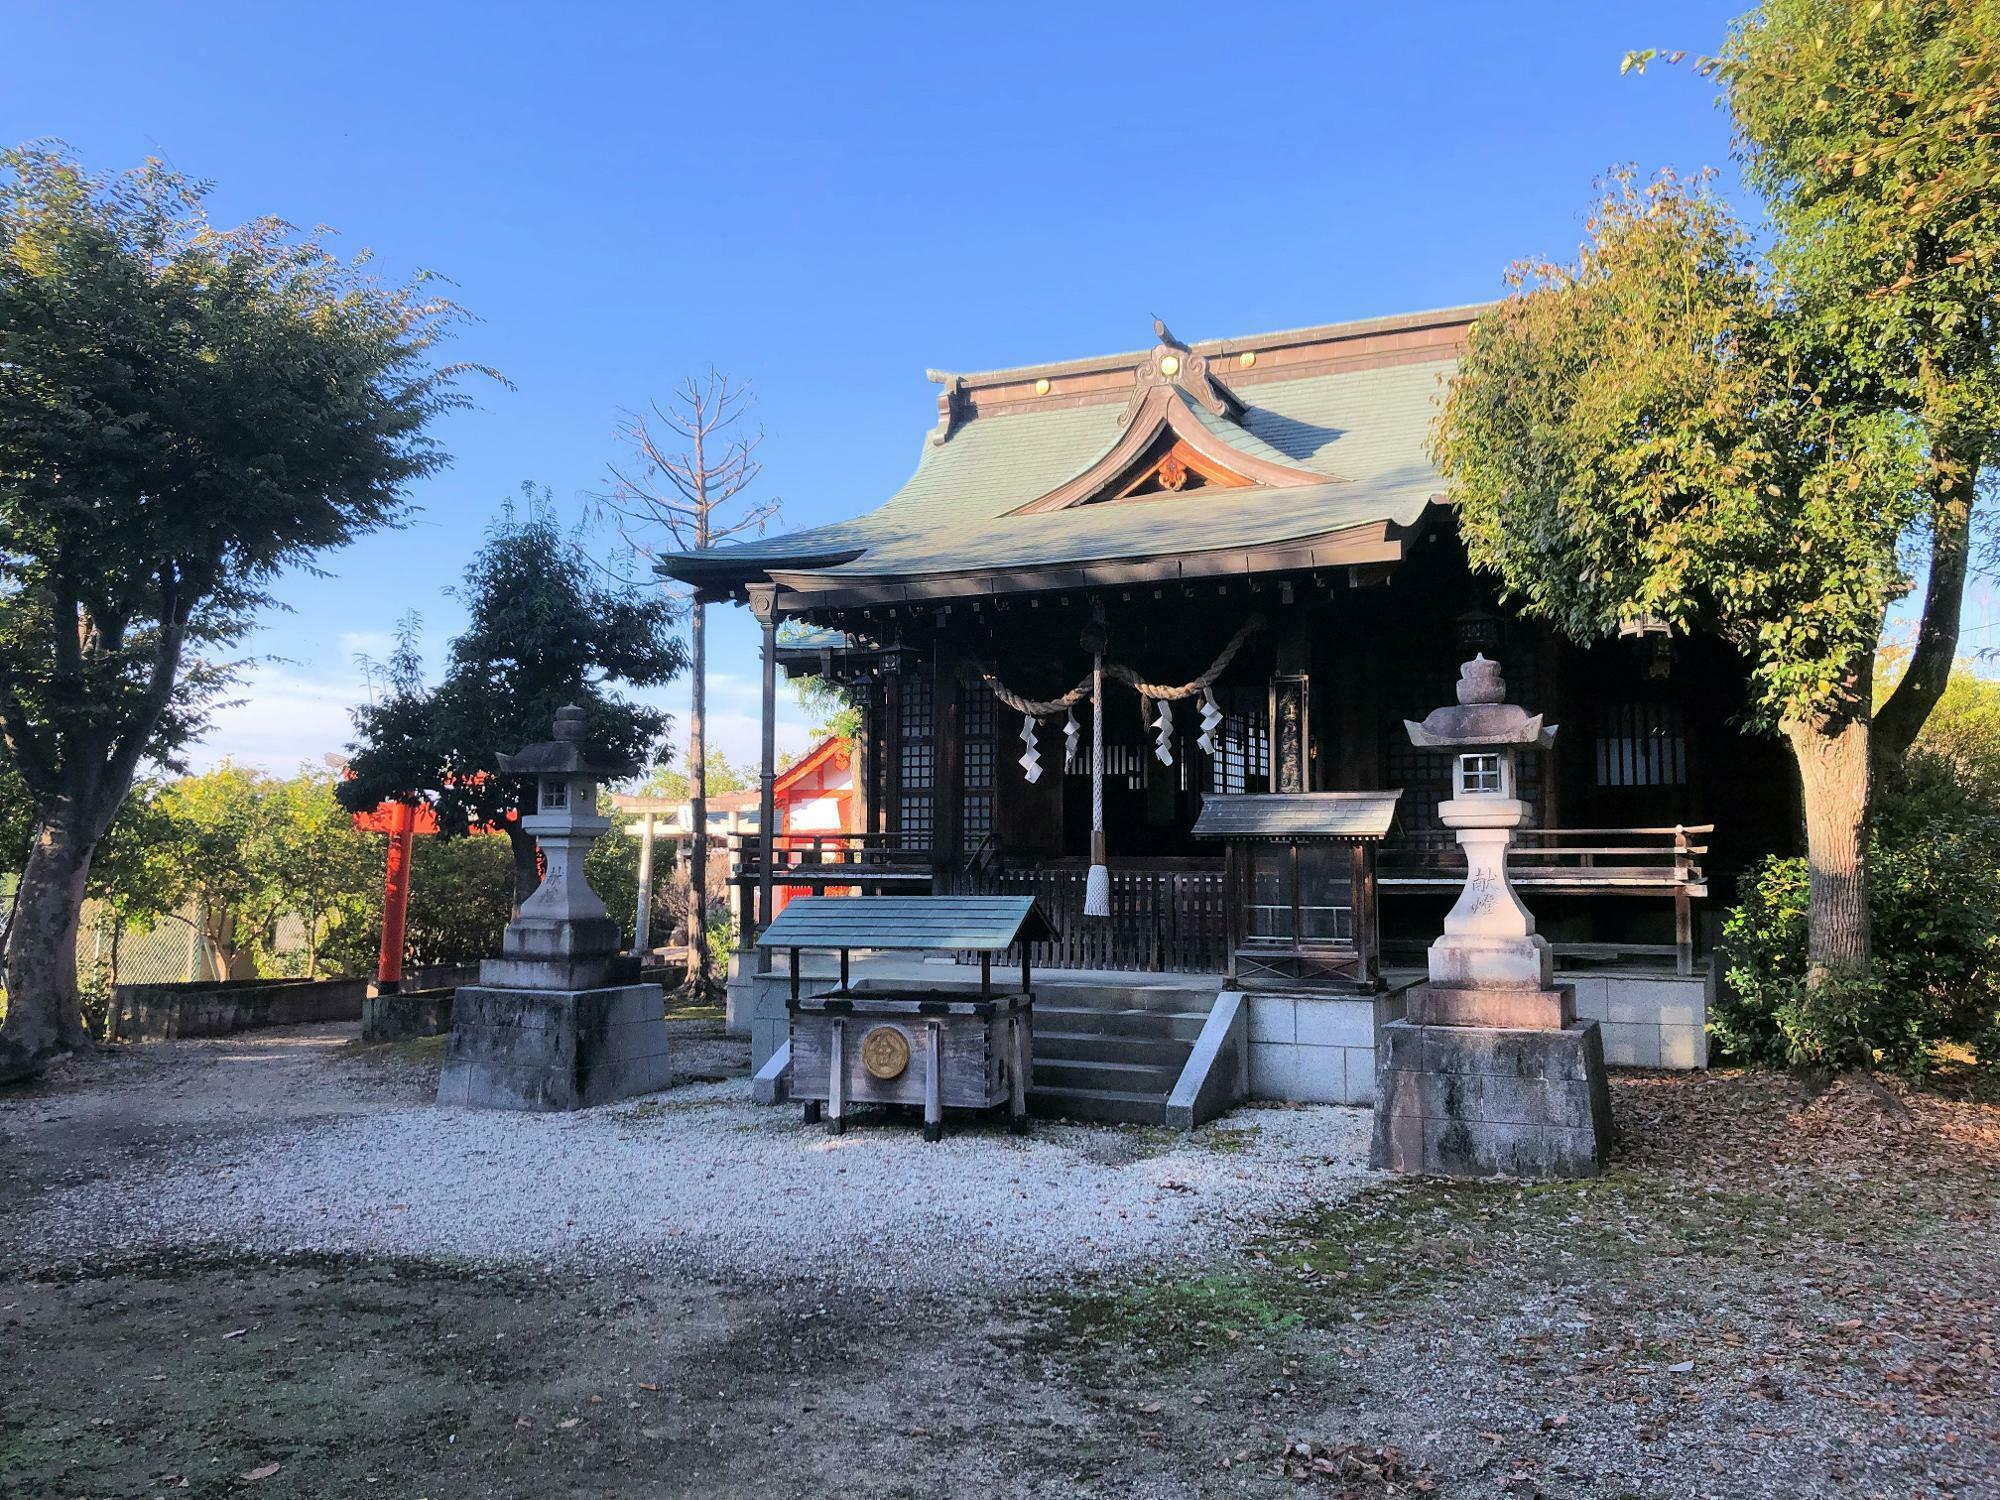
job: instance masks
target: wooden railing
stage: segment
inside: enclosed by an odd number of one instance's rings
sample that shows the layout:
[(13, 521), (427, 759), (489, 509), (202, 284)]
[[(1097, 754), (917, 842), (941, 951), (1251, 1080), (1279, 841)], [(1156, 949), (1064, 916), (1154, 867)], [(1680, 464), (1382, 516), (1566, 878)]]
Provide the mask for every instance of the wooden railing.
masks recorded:
[(1074, 863), (1029, 869), (988, 868), (941, 877), (940, 888), (956, 894), (1023, 894), (1035, 897), (1056, 936), (1031, 948), (1036, 966), (1131, 971), (1222, 973), (1227, 965), (1223, 875), (1219, 861), (1163, 861), (1156, 864), (1114, 864), (1110, 871), (1111, 918), (1087, 919), (1082, 915), (1087, 869)]
[[(819, 894), (831, 889), (852, 888), (864, 894), (929, 894), (933, 889), (933, 852), (927, 848), (906, 846), (900, 834), (828, 832), (780, 835), (772, 859), (771, 882), (774, 890), (788, 888)], [(730, 835), (734, 871), (729, 881), (737, 888), (743, 946), (750, 948), (762, 923), (758, 909), (763, 870), (759, 834), (751, 832)]]
[[(1692, 974), (1694, 950), (1691, 900), (1708, 895), (1702, 863), (1714, 824), (1663, 827), (1517, 829), (1508, 857), (1510, 879), (1516, 886), (1588, 894), (1667, 897), (1674, 903), (1674, 944), (1565, 945), (1565, 951), (1580, 953), (1603, 945), (1625, 953), (1672, 953), (1679, 974)], [(1452, 890), (1462, 881), (1464, 858), (1451, 829), (1436, 829), (1402, 834), (1383, 845), (1378, 862), (1378, 885), (1386, 894)]]

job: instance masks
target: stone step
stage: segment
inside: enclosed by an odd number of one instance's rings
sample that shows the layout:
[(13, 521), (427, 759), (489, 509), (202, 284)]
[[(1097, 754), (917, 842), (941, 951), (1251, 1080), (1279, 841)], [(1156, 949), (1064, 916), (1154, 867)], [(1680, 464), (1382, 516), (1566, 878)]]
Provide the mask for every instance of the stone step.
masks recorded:
[(1178, 1080), (1181, 1069), (1178, 1064), (1161, 1064), (1132, 1061), (1051, 1058), (1038, 1051), (1033, 1063), (1035, 1087), (1062, 1090), (1086, 1090), (1158, 1095), (1163, 1102)]
[(1034, 1007), (1034, 1029), (1038, 1037), (1045, 1032), (1169, 1038), (1191, 1043), (1198, 1038), (1207, 1019), (1207, 1009), (1195, 1011), (1101, 1008), (1089, 1006), (1045, 1005), (1038, 1001)]
[(1219, 990), (1213, 985), (1193, 986), (1168, 984), (1152, 985), (1095, 985), (1066, 983), (1058, 986), (1036, 986), (1036, 1008), (1136, 1010), (1208, 1014)]
[(1146, 1063), (1178, 1070), (1186, 1061), (1192, 1050), (1192, 1042), (1177, 1037), (1141, 1034), (1107, 1034), (1091, 1031), (1056, 1030), (1037, 1025), (1032, 1036), (1036, 1060), (1093, 1060)]
[(1046, 1088), (1038, 1087), (1029, 1091), (1027, 1101), (1031, 1113), (1039, 1117), (1098, 1122), (1164, 1125), (1166, 1121), (1166, 1100), (1163, 1094), (1103, 1089), (1062, 1087)]

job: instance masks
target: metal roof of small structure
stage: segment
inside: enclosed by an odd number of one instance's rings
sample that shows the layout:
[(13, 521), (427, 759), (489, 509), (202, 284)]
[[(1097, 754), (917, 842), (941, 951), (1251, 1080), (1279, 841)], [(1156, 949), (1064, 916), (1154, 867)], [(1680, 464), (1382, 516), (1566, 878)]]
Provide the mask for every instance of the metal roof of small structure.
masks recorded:
[(1254, 839), (1288, 839), (1318, 837), (1373, 841), (1383, 839), (1390, 831), (1401, 790), (1340, 792), (1219, 794), (1206, 797), (1192, 831), (1196, 837)]
[(998, 953), (1021, 941), (1038, 941), (1052, 935), (1049, 925), (1029, 896), (807, 896), (791, 900), (757, 939), (759, 947), (810, 949), (874, 949), (892, 951), (963, 950)]

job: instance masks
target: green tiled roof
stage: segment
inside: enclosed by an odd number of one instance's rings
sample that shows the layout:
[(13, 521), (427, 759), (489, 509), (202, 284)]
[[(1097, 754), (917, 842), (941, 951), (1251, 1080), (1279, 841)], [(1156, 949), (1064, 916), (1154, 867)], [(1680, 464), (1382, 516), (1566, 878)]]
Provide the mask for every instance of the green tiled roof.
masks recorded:
[(1187, 403), (1206, 429), (1248, 456), (1328, 475), (1328, 483), (1281, 487), (1214, 488), (1018, 515), (1016, 511), (1069, 481), (1108, 454), (1124, 435), (1121, 400), (972, 416), (940, 443), (925, 441), (915, 474), (881, 506), (855, 518), (667, 561), (672, 572), (761, 571), (826, 578), (893, 578), (1276, 546), (1370, 524), (1413, 525), (1442, 487), (1426, 453), (1427, 432), (1453, 360), (1439, 359), (1231, 386), (1246, 408), (1241, 424)]

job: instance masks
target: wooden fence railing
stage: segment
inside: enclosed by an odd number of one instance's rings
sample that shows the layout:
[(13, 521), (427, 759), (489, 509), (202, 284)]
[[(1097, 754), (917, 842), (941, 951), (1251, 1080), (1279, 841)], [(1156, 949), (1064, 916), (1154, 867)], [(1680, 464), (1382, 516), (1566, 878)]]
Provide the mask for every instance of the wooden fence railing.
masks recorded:
[(1067, 866), (1026, 870), (984, 869), (940, 878), (940, 889), (955, 894), (1014, 894), (1034, 896), (1057, 935), (1031, 947), (1035, 966), (1132, 971), (1222, 973), (1227, 963), (1222, 871), (1219, 867), (1176, 865), (1172, 867), (1112, 866), (1110, 878), (1111, 918), (1087, 920), (1083, 915), (1086, 869)]
[[(1533, 828), (1517, 830), (1508, 858), (1510, 880), (1518, 887), (1582, 894), (1668, 898), (1673, 906), (1674, 940), (1673, 944), (1569, 944), (1562, 947), (1577, 954), (1595, 949), (1634, 954), (1672, 954), (1678, 974), (1693, 974), (1695, 951), (1692, 901), (1709, 894), (1702, 866), (1714, 824), (1588, 829)], [(1405, 832), (1384, 845), (1378, 861), (1378, 885), (1385, 894), (1452, 891), (1462, 882), (1465, 861), (1451, 830)]]

